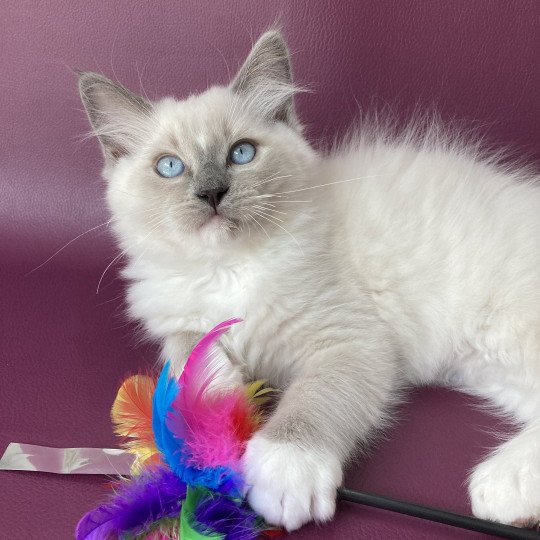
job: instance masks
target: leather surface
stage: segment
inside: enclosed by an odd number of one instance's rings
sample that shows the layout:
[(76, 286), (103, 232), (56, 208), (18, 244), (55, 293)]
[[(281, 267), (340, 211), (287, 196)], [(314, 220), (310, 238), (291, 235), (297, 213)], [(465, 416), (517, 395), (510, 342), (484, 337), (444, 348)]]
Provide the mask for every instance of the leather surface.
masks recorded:
[[(101, 158), (96, 142), (83, 139), (88, 127), (69, 66), (101, 71), (139, 92), (143, 88), (152, 97), (201, 91), (210, 82), (225, 82), (246, 55), (252, 41), (272, 22), (279, 18), (291, 45), (297, 79), (315, 91), (299, 98), (299, 112), (314, 143), (331, 139), (346, 128), (360, 107), (389, 105), (403, 117), (413, 109), (435, 106), (444, 117), (477, 122), (494, 144), (507, 144), (535, 160), (540, 157), (539, 73), (538, 68), (540, 3), (534, 0), (508, 1), (463, 0), (422, 2), (385, 0), (332, 2), (321, 0), (276, 1), (124, 0), (107, 3), (77, 0), (4, 0), (1, 5), (0, 70), (0, 324), (0, 452), (11, 441), (57, 446), (106, 446), (114, 444), (108, 410), (124, 375), (155, 363), (156, 351), (149, 345), (140, 345), (136, 330), (124, 320), (121, 282), (114, 264), (95, 293), (101, 274), (116, 253), (106, 226), (87, 233), (29, 275), (61, 246), (107, 219), (100, 176)], [(369, 455), (352, 466), (346, 485), (468, 513), (465, 483), (467, 472), (497, 440), (491, 433), (497, 421), (477, 409), (469, 398), (445, 390), (425, 389), (414, 393), (395, 426)], [(0, 536), (16, 539), (70, 539), (76, 519), (105, 496), (104, 479), (28, 473), (0, 472)], [(343, 503), (334, 522), (322, 528), (312, 525), (294, 534), (293, 538), (375, 538), (379, 539), (486, 538), (386, 512)]]

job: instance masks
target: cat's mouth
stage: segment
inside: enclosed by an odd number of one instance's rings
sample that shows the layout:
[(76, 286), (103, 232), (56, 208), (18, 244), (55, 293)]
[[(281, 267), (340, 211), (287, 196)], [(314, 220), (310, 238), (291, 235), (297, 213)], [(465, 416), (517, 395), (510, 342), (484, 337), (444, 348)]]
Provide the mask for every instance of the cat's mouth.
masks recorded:
[(207, 218), (201, 225), (200, 229), (206, 231), (204, 232), (209, 232), (213, 231), (222, 233), (230, 231), (237, 228), (237, 225), (234, 220), (226, 216), (220, 212), (216, 212)]
[(205, 225), (208, 226), (218, 226), (218, 227), (224, 224), (225, 222), (230, 221), (224, 215), (216, 212), (216, 213), (211, 216), (206, 222)]

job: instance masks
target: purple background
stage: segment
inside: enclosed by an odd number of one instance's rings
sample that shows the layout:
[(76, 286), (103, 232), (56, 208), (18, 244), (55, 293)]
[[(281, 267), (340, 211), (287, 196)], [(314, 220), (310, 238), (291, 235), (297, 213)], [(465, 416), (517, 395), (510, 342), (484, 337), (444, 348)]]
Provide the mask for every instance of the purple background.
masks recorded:
[[(64, 244), (107, 219), (100, 178), (101, 157), (96, 142), (83, 139), (88, 127), (69, 66), (100, 71), (151, 97), (173, 94), (180, 97), (228, 79), (248, 52), (251, 42), (275, 19), (281, 20), (292, 50), (296, 77), (315, 91), (299, 98), (299, 111), (313, 141), (328, 140), (347, 127), (359, 107), (389, 106), (403, 116), (416, 107), (436, 107), (445, 117), (477, 122), (493, 143), (511, 145), (520, 154), (536, 160), (540, 157), (539, 73), (538, 68), (540, 3), (535, 0), (507, 1), (461, 0), (420, 2), (383, 0), (334, 2), (319, 0), (287, 2), (249, 1), (141, 1), (51, 0), (46, 2), (3, 0), (0, 10), (2, 25), (0, 48), (0, 288), (2, 297), (0, 307), (0, 453), (10, 441), (57, 446), (114, 446), (108, 411), (124, 375), (153, 364), (157, 355), (151, 345), (142, 345), (123, 315), (122, 285), (117, 276), (117, 264), (106, 274), (98, 296), (95, 289), (101, 274), (116, 252), (105, 226), (81, 237), (40, 268), (27, 275)], [(400, 420), (367, 459), (352, 467), (347, 485), (467, 513), (466, 473), (494, 442), (494, 420), (477, 410), (470, 399), (448, 391), (424, 390), (414, 393)], [(71, 538), (76, 519), (105, 496), (104, 479), (31, 473), (0, 472), (0, 530), (12, 539)], [(312, 525), (293, 535), (297, 538), (481, 538), (485, 537), (349, 504), (340, 504), (335, 522), (322, 529)]]

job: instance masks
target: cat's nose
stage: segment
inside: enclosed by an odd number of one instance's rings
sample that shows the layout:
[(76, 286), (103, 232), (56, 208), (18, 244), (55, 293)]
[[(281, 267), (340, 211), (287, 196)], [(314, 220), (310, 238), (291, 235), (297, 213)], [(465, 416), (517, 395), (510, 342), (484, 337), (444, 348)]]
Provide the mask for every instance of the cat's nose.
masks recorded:
[(196, 193), (197, 197), (211, 205), (217, 212), (217, 208), (225, 195), (228, 191), (228, 187), (223, 186), (218, 188), (203, 190)]

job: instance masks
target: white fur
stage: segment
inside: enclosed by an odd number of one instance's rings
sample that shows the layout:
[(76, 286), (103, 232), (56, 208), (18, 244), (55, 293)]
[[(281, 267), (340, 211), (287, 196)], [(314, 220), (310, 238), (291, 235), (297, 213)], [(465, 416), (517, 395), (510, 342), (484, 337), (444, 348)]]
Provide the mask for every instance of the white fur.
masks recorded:
[(295, 530), (307, 521), (314, 520), (321, 522), (331, 520), (335, 511), (335, 493), (342, 480), (341, 462), (331, 453), (325, 453), (312, 449), (302, 449), (291, 443), (272, 442), (257, 434), (250, 442), (244, 456), (244, 463), (246, 474), (245, 479), (250, 491), (250, 503), (253, 509), (265, 517), (272, 523), (280, 523), (288, 530)]
[(540, 500), (540, 428), (532, 427), (525, 430), (517, 437), (503, 444), (494, 454), (475, 469), (470, 480), (470, 491), (473, 513), (481, 518), (529, 526), (534, 525), (538, 520), (538, 511)]
[[(285, 94), (275, 96), (280, 83), (268, 95), (257, 85), (257, 93), (239, 97), (232, 90), (215, 88), (181, 103), (170, 99), (153, 105), (152, 134), (138, 152), (108, 165), (105, 174), (109, 181), (108, 200), (114, 216), (116, 233), (129, 258), (124, 274), (129, 280), (130, 315), (143, 321), (151, 336), (163, 340), (165, 354), (180, 366), (195, 338), (226, 318), (241, 317), (246, 321), (234, 327), (222, 342), (230, 363), (247, 377), (260, 377), (287, 389), (268, 424), (249, 444), (245, 463), (252, 504), (267, 520), (292, 530), (311, 519), (328, 520), (334, 513), (335, 489), (341, 479), (341, 468), (358, 441), (364, 442), (385, 422), (403, 387), (410, 384), (447, 384), (485, 398), (516, 420), (524, 429), (472, 473), (470, 488), (473, 512), (482, 517), (519, 525), (540, 520), (540, 192), (536, 177), (526, 170), (501, 165), (437, 126), (411, 128), (399, 135), (366, 123), (348, 142), (328, 156), (318, 156), (305, 142), (289, 108), (290, 124), (268, 121), (272, 107), (282, 107)], [(197, 178), (204, 159), (197, 144), (223, 149), (215, 160), (225, 159), (228, 147), (243, 137), (259, 142), (256, 159), (246, 166), (226, 170), (233, 176), (231, 191), (222, 204), (223, 217), (210, 222), (207, 208), (195, 201), (189, 187)], [(176, 152), (187, 164), (185, 176), (172, 182), (158, 178), (151, 168), (155, 155)], [(257, 201), (266, 209), (253, 214)], [(254, 94), (265, 116), (254, 106)]]
[[(166, 337), (182, 330), (204, 332), (227, 317), (240, 316), (246, 320), (244, 327), (232, 332), (230, 347), (234, 354), (250, 365), (250, 373), (276, 379), (293, 355), (286, 343), (297, 326), (317, 329), (317, 321), (333, 316), (347, 320), (348, 302), (355, 302), (348, 285), (352, 269), (359, 271), (356, 286), (368, 294), (396, 338), (406, 364), (405, 379), (417, 384), (452, 384), (490, 400), (522, 422), (540, 422), (540, 279), (540, 191), (517, 176), (504, 173), (461, 150), (446, 148), (418, 148), (411, 144), (361, 142), (356, 149), (334, 155), (313, 177), (313, 185), (361, 177), (365, 178), (302, 193), (317, 201), (315, 221), (295, 216), (286, 225), (303, 249), (280, 230), (253, 259), (240, 257), (233, 251), (213, 260), (200, 259), (194, 269), (171, 277), (155, 266), (158, 257), (130, 264), (126, 272), (129, 277), (146, 276), (132, 283), (129, 295), (132, 315), (144, 319), (153, 335)], [(470, 485), (473, 509), (477, 515), (510, 523), (540, 518), (539, 454), (525, 463), (504, 451), (478, 468)], [(260, 486), (250, 500), (271, 521), (292, 529), (309, 519), (327, 519), (328, 514), (305, 510), (305, 500), (291, 496), (290, 506), (279, 497), (262, 497)], [(318, 493), (319, 483), (312, 484), (287, 472), (282, 483), (283, 462), (276, 461), (276, 470), (265, 473), (275, 481), (276, 489), (313, 489), (312, 493), (301, 492), (298, 497), (313, 497), (325, 508), (332, 508), (333, 495)], [(334, 291), (318, 288), (320, 268), (332, 278)], [(258, 462), (269, 451), (250, 446), (248, 464)], [(312, 314), (301, 312), (305, 297), (321, 299)], [(514, 452), (529, 455), (525, 441)], [(320, 475), (327, 475), (325, 460), (319, 460)], [(296, 461), (291, 452), (291, 468), (299, 467), (303, 458)], [(488, 465), (501, 472), (499, 476), (485, 472)], [(189, 265), (178, 259), (178, 270)], [(259, 473), (247, 468), (250, 478)], [(314, 246), (324, 246), (325, 256)], [(301, 339), (315, 339), (305, 333)]]

